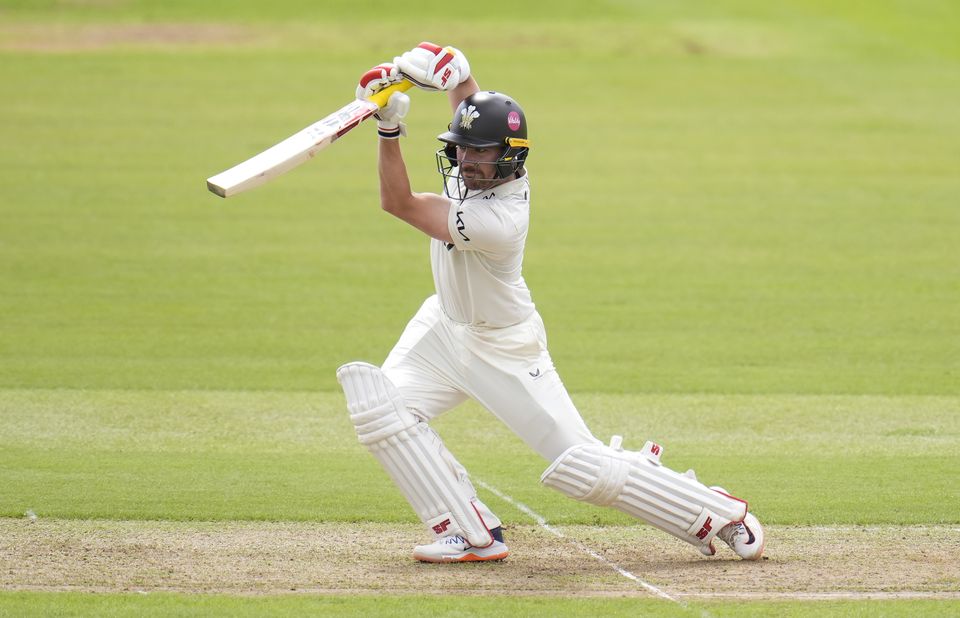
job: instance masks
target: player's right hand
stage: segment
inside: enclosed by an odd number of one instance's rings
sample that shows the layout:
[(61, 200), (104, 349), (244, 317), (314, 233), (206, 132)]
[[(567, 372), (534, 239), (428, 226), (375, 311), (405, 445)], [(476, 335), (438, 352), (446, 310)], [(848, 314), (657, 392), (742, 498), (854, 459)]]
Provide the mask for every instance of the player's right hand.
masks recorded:
[(361, 99), (366, 99), (387, 87), (394, 84), (401, 82), (403, 78), (397, 65), (393, 63), (387, 62), (378, 65), (370, 69), (363, 74), (360, 79), (356, 91), (356, 98)]
[(441, 47), (433, 43), (423, 42), (413, 49), (394, 59), (394, 64), (399, 67), (402, 74), (421, 89), (450, 91), (455, 88), (470, 76), (470, 66), (464, 54), (455, 48), (449, 47)]

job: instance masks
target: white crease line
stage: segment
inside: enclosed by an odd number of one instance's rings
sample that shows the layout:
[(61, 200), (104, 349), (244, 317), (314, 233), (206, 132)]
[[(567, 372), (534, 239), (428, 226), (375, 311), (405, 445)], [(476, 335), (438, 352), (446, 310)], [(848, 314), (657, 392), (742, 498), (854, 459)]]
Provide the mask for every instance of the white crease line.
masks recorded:
[(947, 527), (930, 524), (873, 524), (865, 525), (855, 524), (833, 525), (818, 525), (804, 526), (793, 524), (779, 526), (784, 529), (801, 528), (811, 532), (887, 532), (891, 530), (913, 530), (917, 531), (932, 530), (939, 532), (960, 532), (960, 527)]
[(740, 592), (724, 593), (720, 592), (700, 593), (681, 593), (677, 596), (698, 600), (706, 600), (727, 599), (752, 601), (757, 600), (787, 600), (808, 601), (831, 600), (904, 600), (929, 599), (960, 599), (960, 593), (948, 591), (924, 592), (920, 591), (890, 592), (879, 591), (871, 592), (762, 592), (752, 593)]
[(611, 567), (621, 575), (633, 581), (652, 593), (662, 598), (683, 606), (686, 604), (657, 587), (643, 580), (579, 542), (568, 537), (558, 530), (547, 523), (545, 518), (528, 507), (481, 480), (473, 479), (476, 483), (513, 506), (536, 521), (539, 526), (557, 537), (574, 545), (595, 559)]

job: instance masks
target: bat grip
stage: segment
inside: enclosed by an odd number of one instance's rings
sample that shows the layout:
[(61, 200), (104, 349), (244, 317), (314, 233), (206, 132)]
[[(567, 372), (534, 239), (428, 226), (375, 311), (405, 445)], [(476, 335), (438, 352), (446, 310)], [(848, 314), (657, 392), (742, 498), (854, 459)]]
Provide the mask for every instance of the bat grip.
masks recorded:
[(382, 109), (387, 103), (391, 95), (395, 92), (403, 92), (410, 89), (414, 84), (408, 80), (404, 80), (396, 84), (390, 86), (367, 98), (367, 100), (372, 102)]

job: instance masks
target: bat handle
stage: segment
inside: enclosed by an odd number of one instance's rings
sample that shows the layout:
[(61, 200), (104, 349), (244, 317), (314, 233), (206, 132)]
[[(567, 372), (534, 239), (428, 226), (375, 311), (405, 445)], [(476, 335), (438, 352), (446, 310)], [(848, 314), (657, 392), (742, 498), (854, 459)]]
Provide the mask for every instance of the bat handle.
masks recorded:
[(380, 108), (384, 107), (387, 103), (391, 95), (395, 92), (403, 92), (413, 87), (413, 83), (408, 80), (404, 80), (396, 84), (390, 86), (369, 97), (367, 100), (372, 102)]

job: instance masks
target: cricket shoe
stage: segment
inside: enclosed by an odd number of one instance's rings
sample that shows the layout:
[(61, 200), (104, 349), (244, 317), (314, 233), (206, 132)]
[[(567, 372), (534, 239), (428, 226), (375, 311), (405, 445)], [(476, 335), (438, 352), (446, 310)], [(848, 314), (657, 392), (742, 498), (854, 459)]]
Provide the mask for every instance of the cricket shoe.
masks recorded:
[[(765, 536), (764, 531), (758, 519), (752, 514), (748, 512), (742, 522), (734, 522), (725, 526), (717, 532), (716, 537), (723, 541), (740, 557), (745, 560), (760, 560), (765, 546)], [(728, 494), (726, 490), (721, 487), (713, 486), (713, 490)], [(713, 550), (712, 543), (709, 549)], [(702, 549), (705, 554), (708, 553)]]
[(500, 540), (494, 540), (492, 544), (484, 548), (474, 547), (463, 537), (459, 535), (452, 535), (440, 539), (430, 544), (415, 547), (413, 554), (414, 559), (424, 562), (436, 563), (459, 562), (489, 561), (502, 560), (508, 556), (509, 551), (506, 545)]
[(760, 560), (765, 546), (765, 537), (763, 529), (758, 520), (754, 515), (748, 512), (743, 522), (736, 522), (729, 524), (720, 530), (716, 536), (725, 542), (739, 556), (745, 560)]

